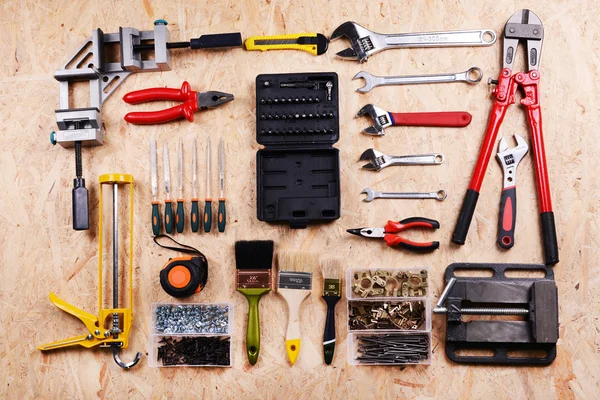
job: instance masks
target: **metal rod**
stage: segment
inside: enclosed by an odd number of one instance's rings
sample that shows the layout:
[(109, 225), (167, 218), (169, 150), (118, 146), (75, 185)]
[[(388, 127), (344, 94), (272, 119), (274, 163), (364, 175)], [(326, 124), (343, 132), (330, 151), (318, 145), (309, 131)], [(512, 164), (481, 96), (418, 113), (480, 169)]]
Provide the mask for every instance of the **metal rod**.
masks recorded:
[[(118, 183), (114, 182), (113, 185), (113, 257), (113, 308), (119, 308), (119, 276), (118, 253)], [(113, 337), (118, 339), (119, 327), (119, 317), (118, 313), (113, 313)]]

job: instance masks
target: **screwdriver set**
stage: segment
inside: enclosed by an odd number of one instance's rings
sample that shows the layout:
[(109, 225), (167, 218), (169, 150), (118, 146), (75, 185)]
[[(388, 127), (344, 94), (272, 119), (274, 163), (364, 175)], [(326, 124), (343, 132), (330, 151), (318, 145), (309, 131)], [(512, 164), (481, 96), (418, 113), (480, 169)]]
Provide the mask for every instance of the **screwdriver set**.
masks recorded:
[(339, 138), (339, 114), (338, 77), (336, 73), (279, 74), (259, 75), (256, 79), (256, 141), (266, 147), (257, 152), (257, 216), (259, 220), (270, 222), (287, 222), (291, 228), (306, 228), (310, 222), (332, 221), (340, 217), (340, 192), (339, 151), (332, 146)]

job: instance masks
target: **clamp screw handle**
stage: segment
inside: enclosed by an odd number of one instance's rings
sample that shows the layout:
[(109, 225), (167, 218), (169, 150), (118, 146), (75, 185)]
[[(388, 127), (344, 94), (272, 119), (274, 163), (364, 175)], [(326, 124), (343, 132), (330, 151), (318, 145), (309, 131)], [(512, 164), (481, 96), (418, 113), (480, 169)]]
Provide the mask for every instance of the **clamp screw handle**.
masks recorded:
[(50, 142), (52, 145), (56, 145), (57, 143), (56, 139), (56, 135), (55, 131), (52, 131), (50, 134)]
[(168, 25), (168, 22), (166, 20), (162, 19), (158, 19), (154, 21), (154, 25)]

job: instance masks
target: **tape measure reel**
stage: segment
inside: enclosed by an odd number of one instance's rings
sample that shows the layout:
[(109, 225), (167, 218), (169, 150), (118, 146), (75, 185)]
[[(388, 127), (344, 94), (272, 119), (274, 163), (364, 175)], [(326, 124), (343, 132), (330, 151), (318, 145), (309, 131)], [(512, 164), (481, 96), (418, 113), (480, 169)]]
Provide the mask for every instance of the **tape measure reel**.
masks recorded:
[[(206, 258), (201, 252), (194, 248), (180, 243), (176, 241), (168, 235), (159, 235), (154, 238), (155, 243), (164, 248), (172, 250), (191, 254), (190, 256), (182, 257), (170, 258), (160, 272), (160, 280), (161, 286), (166, 293), (174, 297), (179, 298), (188, 297), (201, 291), (206, 286), (208, 275), (208, 264)], [(163, 237), (168, 238), (182, 247), (172, 247), (163, 245), (156, 240)]]

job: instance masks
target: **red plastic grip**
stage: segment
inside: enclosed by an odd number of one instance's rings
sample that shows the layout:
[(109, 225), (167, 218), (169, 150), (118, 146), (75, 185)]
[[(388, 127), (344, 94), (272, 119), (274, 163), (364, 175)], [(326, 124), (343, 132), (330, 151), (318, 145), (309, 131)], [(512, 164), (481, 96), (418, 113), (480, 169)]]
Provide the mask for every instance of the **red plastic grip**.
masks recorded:
[(194, 119), (194, 114), (198, 109), (198, 99), (197, 92), (192, 91), (188, 82), (184, 80), (181, 89), (161, 88), (157, 88), (145, 89), (128, 93), (123, 97), (124, 101), (130, 104), (137, 104), (150, 101), (181, 101), (185, 103), (164, 110), (145, 112), (131, 112), (125, 115), (124, 119), (128, 122), (134, 124), (152, 124), (163, 123), (183, 118), (185, 118), (192, 123)]
[(470, 124), (473, 116), (467, 112), (421, 112), (417, 113), (390, 113), (393, 120), (393, 126), (413, 126), (436, 127), (464, 127)]
[(385, 233), (396, 233), (412, 228), (421, 228), (438, 229), (440, 226), (438, 221), (430, 219), (418, 217), (414, 217), (412, 218), (408, 218), (398, 222), (392, 221), (390, 219), (384, 227)]

